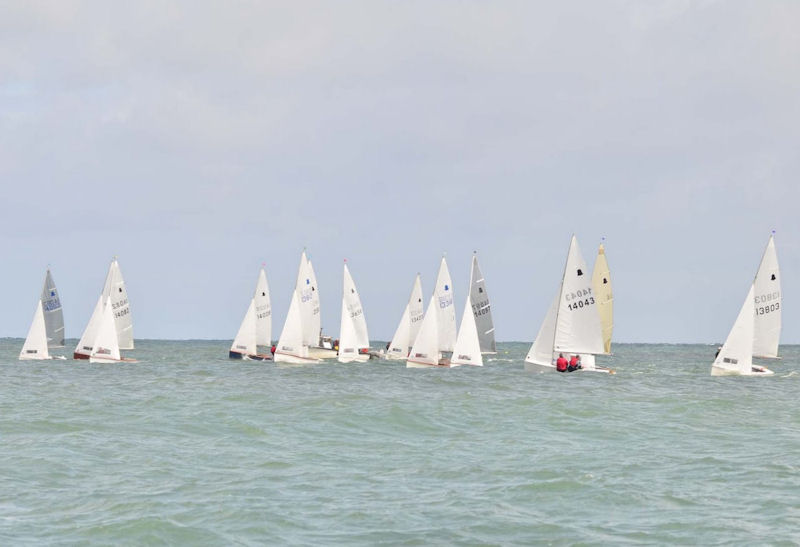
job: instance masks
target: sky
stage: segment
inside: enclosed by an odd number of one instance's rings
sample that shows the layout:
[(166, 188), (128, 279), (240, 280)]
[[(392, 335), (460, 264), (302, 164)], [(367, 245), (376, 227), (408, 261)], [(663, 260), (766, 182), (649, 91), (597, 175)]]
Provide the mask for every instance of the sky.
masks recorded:
[(320, 289), (323, 328), (338, 335), (343, 261), (346, 257), (361, 296), (372, 339), (387, 340), (395, 330), (418, 271), (428, 299), (442, 253), (447, 253), (459, 317), (465, 301), (472, 251), (477, 251), (490, 296), (498, 341), (532, 341), (558, 286), (571, 234), (576, 233), (589, 267), (604, 236), (615, 296), (616, 342), (720, 342), (725, 338), (746, 295), (771, 230), (775, 230), (784, 299), (782, 343), (800, 343), (800, 22), (800, 1), (456, 1), (144, 2), (0, 1), (0, 182), (2, 186), (0, 336), (26, 336), (48, 264), (61, 294), (68, 338), (80, 336), (102, 287), (110, 259), (116, 254), (127, 282), (136, 338), (233, 338), (265, 263), (273, 301), (273, 338), (279, 336), (304, 246), (314, 263)]

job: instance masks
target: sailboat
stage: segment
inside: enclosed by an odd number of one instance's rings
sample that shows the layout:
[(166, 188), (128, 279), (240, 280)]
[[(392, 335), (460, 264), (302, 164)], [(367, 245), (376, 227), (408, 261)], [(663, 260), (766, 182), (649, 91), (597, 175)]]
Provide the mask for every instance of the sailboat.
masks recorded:
[(61, 348), (65, 347), (64, 336), (64, 326), (63, 311), (58, 292), (49, 267), (47, 270), (40, 300), (42, 305), (48, 349)]
[[(594, 295), (601, 324), (604, 352), (610, 355), (611, 349), (611, 342), (613, 330), (613, 296), (610, 272), (605, 253), (604, 244), (601, 243), (598, 250), (598, 254), (594, 265), (592, 277), (592, 286), (594, 290)], [(595, 356), (591, 354), (581, 355), (582, 364), (584, 368), (591, 368), (595, 367)]]
[(369, 337), (362, 304), (345, 260), (343, 278), (343, 292), (341, 316), (341, 327), (338, 352), (338, 361), (343, 363), (352, 362), (365, 362), (370, 358), (369, 351)]
[(450, 359), (446, 354), (452, 352), (455, 344), (456, 336), (456, 324), (452, 284), (446, 261), (443, 256), (440, 266), (435, 287), (419, 331), (406, 362), (408, 368), (450, 367)]
[[(525, 370), (531, 372), (548, 372), (555, 371), (555, 361), (560, 353), (567, 355), (590, 355), (604, 354), (601, 322), (597, 309), (597, 302), (576, 237), (572, 235), (560, 286), (525, 360)], [(610, 369), (590, 365), (580, 370), (610, 373)]]
[(121, 350), (134, 349), (132, 318), (125, 283), (116, 257), (114, 257), (109, 268), (102, 291), (89, 322), (73, 354), (73, 359), (89, 359), (91, 354), (100, 319), (105, 303), (109, 302), (118, 338), (118, 344)]
[(472, 301), (472, 294), (468, 294), (463, 315), (450, 362), (451, 367), (463, 365), (483, 366), (481, 341), (479, 332), (476, 321), (475, 305)]
[(271, 346), (271, 306), (265, 272), (263, 268), (259, 272), (258, 281), (254, 295), (250, 302), (247, 311), (229, 351), (229, 357), (233, 359), (243, 359), (267, 361), (272, 359), (271, 353), (258, 353), (258, 346)]
[(753, 364), (753, 356), (777, 358), (781, 323), (781, 295), (779, 270), (773, 235), (769, 239), (755, 278), (733, 326), (711, 367), (711, 376), (736, 375), (748, 375), (763, 376), (775, 374), (766, 367)]
[(424, 315), (423, 297), (420, 278), (417, 273), (408, 302), (405, 308), (399, 324), (393, 336), (384, 358), (391, 360), (403, 360), (407, 359), (411, 349), (412, 344), (418, 334)]
[(42, 302), (38, 299), (32, 323), (31, 324), (25, 341), (19, 356), (19, 360), (41, 360), (52, 359), (49, 353), (46, 332), (45, 320), (43, 310)]
[(493, 322), (490, 303), (485, 281), (478, 264), (477, 253), (473, 253), (470, 278), (470, 298), (471, 304), (470, 308), (474, 316), (473, 321), (475, 322), (480, 344), (480, 349), (481, 353), (492, 354), (496, 353), (496, 346)]
[(102, 306), (102, 310), (98, 319), (97, 331), (89, 358), (90, 363), (123, 362), (137, 362), (132, 359), (123, 358), (120, 353), (120, 347), (112, 300), (110, 297), (106, 297)]
[(315, 358), (324, 359), (332, 359), (337, 357), (337, 352), (331, 339), (327, 336), (323, 337), (321, 331), (321, 322), (319, 290), (316, 277), (311, 260), (306, 257), (305, 249), (302, 253), (295, 288), (298, 298), (304, 345), (308, 347), (309, 355)]
[(292, 292), (290, 305), (284, 325), (274, 353), (274, 362), (279, 363), (306, 364), (311, 363), (320, 362), (320, 359), (310, 356), (309, 348), (304, 339), (303, 322), (299, 292), (296, 290)]

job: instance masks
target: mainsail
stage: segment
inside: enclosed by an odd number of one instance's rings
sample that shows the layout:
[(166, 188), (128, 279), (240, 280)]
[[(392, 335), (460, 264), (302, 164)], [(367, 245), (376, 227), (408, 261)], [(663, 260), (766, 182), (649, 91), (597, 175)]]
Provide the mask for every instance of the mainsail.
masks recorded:
[(44, 321), (46, 329), (47, 344), (48, 348), (59, 348), (64, 347), (64, 326), (63, 311), (58, 292), (50, 271), (48, 268), (42, 291), (41, 299)]
[(470, 291), (471, 309), (474, 316), (474, 320), (478, 334), (481, 352), (486, 353), (496, 353), (496, 346), (493, 323), (489, 298), (484, 279), (478, 264), (477, 255), (473, 254), (471, 270)]
[(779, 266), (773, 237), (771, 234), (766, 247), (754, 281), (754, 293), (753, 298), (755, 318), (754, 323), (753, 355), (759, 357), (777, 358), (781, 328), (782, 301)]
[(369, 353), (361, 353), (361, 350), (369, 348), (369, 336), (361, 302), (355, 284), (345, 262), (343, 276), (343, 292), (341, 316), (341, 329), (339, 343), (338, 362), (365, 361), (369, 359)]
[(119, 348), (125, 350), (130, 350), (134, 349), (134, 342), (131, 312), (125, 283), (117, 260), (114, 258), (111, 263), (104, 286), (102, 293), (102, 297), (103, 301), (109, 299), (116, 330), (119, 342)]
[(253, 299), (256, 329), (256, 345), (271, 347), (272, 326), (270, 293), (264, 268), (262, 267), (259, 273), (258, 279)]
[(606, 353), (610, 353), (611, 349), (611, 342), (613, 330), (613, 297), (611, 279), (609, 268), (602, 242), (599, 247), (598, 252), (593, 271), (592, 280), (592, 285), (595, 292), (594, 297), (597, 304), (597, 308), (601, 323), (604, 351)]
[[(450, 275), (445, 258), (443, 256), (437, 278), (433, 299), (436, 305), (435, 311), (438, 315), (437, 319), (438, 331), (438, 350), (441, 352), (452, 352), (457, 335), (457, 331), (452, 283)], [(430, 312), (430, 305), (428, 309)]]

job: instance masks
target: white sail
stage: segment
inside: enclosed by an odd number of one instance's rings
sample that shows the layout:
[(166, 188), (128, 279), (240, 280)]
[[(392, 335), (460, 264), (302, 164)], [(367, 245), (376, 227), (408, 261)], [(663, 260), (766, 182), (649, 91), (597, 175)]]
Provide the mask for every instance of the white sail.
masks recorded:
[(411, 349), (411, 347), (419, 331), (424, 316), (423, 297), (420, 278), (420, 274), (417, 274), (408, 302), (405, 308), (399, 324), (391, 341), (386, 356), (387, 359), (406, 359)]
[(25, 342), (19, 355), (19, 360), (30, 360), (49, 359), (51, 358), (48, 351), (48, 344), (42, 303), (39, 299)]
[[(611, 350), (611, 342), (613, 330), (613, 296), (610, 272), (603, 244), (600, 244), (592, 275), (592, 285), (595, 293), (594, 296), (600, 318), (602, 332), (604, 352), (609, 354)], [(584, 366), (587, 366), (588, 362), (584, 361)]]
[(439, 314), (436, 310), (438, 307), (438, 301), (435, 295), (430, 301), (418, 334), (414, 342), (410, 353), (407, 359), (407, 367), (413, 367), (417, 365), (428, 366), (438, 366), (440, 357), (439, 348), (439, 326), (438, 324)]
[(272, 342), (272, 327), (271, 304), (269, 288), (264, 268), (262, 267), (259, 273), (257, 284), (253, 297), (256, 329), (256, 344), (262, 346), (271, 346)]
[(292, 294), (290, 305), (284, 326), (277, 344), (274, 359), (275, 362), (295, 363), (305, 363), (319, 361), (316, 359), (309, 357), (308, 346), (304, 343), (303, 334), (303, 326), (298, 292), (296, 289)]
[(460, 327), (454, 347), (450, 365), (455, 366), (464, 365), (483, 366), (480, 340), (474, 312), (474, 305), (471, 300), (471, 295), (468, 295), (463, 314)]
[(99, 322), (97, 333), (89, 360), (94, 363), (100, 362), (117, 361), (121, 360), (120, 350), (117, 331), (117, 325), (115, 319), (115, 313), (112, 307), (113, 302), (111, 298), (106, 298), (103, 307)]
[(257, 352), (257, 321), (255, 309), (255, 299), (251, 299), (249, 306), (230, 349), (231, 352), (240, 353), (244, 355), (255, 355)]
[(601, 323), (591, 279), (587, 272), (586, 265), (574, 234), (571, 239), (563, 280), (557, 318), (557, 323), (553, 351), (577, 354), (587, 353), (604, 354)]
[(754, 301), (755, 313), (753, 355), (759, 357), (766, 357), (777, 358), (781, 328), (782, 300), (780, 281), (780, 274), (773, 236), (771, 235), (766, 246), (754, 283)]
[(77, 355), (81, 355), (85, 358), (91, 355), (103, 311), (103, 296), (99, 296), (92, 314), (82, 334), (74, 353)]
[[(455, 342), (457, 331), (452, 282), (445, 258), (443, 256), (437, 278), (433, 299), (436, 304), (435, 310), (438, 315), (437, 319), (438, 329), (438, 343), (440, 352), (452, 352)], [(428, 309), (430, 312), (430, 305)]]
[(114, 258), (110, 266), (104, 286), (102, 294), (103, 300), (110, 299), (112, 313), (114, 318), (120, 349), (126, 350), (130, 350), (134, 349), (134, 342), (131, 312), (125, 283), (117, 260)]
[(719, 352), (712, 366), (711, 374), (715, 376), (735, 374), (748, 375), (752, 374), (753, 341), (755, 316), (753, 310), (754, 286), (751, 285), (748, 295), (726, 340)]
[(58, 292), (49, 269), (48, 268), (42, 291), (41, 298), (46, 329), (47, 342), (48, 348), (59, 348), (64, 347), (64, 326), (63, 311)]
[(541, 325), (536, 338), (531, 347), (526, 357), (525, 362), (546, 367), (553, 367), (553, 344), (555, 336), (558, 307), (561, 291), (559, 289)]
[(470, 299), (472, 303), (472, 309), (480, 343), (481, 352), (486, 353), (496, 353), (496, 346), (493, 321), (491, 311), (491, 307), (485, 281), (478, 264), (477, 255), (473, 254), (471, 270), (470, 291)]
[(338, 362), (365, 361), (369, 359), (369, 353), (360, 353), (361, 349), (369, 348), (369, 336), (361, 301), (353, 280), (346, 263), (344, 263), (343, 290), (340, 337), (339, 341)]
[(303, 251), (298, 271), (298, 275), (295, 289), (298, 294), (304, 345), (312, 347), (318, 346), (320, 334), (319, 328), (320, 322), (320, 310), (316, 279), (311, 262), (307, 258), (305, 251)]

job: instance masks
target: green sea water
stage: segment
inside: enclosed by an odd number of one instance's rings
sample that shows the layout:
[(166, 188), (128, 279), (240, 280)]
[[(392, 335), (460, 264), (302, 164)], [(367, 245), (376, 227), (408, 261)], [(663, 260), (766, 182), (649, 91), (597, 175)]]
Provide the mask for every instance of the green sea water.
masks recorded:
[(529, 344), (504, 342), (483, 368), (465, 367), (449, 370), (406, 369), (404, 363), (375, 361), (364, 364), (298, 366), (228, 360), (226, 341), (137, 341), (136, 364), (93, 364), (83, 361), (17, 362), (22, 340), (3, 339), (0, 350), (0, 545), (164, 545), (357, 545), (702, 544), (800, 544), (800, 347), (783, 346), (783, 360), (770, 362), (775, 377), (710, 377), (714, 345), (615, 345), (614, 356), (597, 360), (616, 369), (618, 374), (527, 374), (522, 363)]

